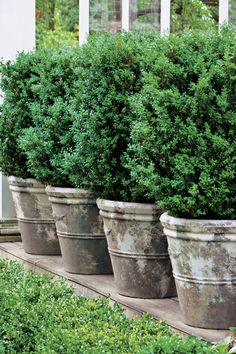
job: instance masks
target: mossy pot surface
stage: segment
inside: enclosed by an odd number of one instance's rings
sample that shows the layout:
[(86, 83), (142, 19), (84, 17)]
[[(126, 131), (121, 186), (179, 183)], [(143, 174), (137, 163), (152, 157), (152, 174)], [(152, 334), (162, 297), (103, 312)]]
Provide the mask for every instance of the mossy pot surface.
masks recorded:
[(170, 261), (167, 249), (167, 240), (163, 233), (159, 220), (161, 209), (156, 205), (149, 204), (121, 202), (101, 199), (97, 199), (97, 203), (100, 210), (100, 214), (103, 218), (104, 224), (104, 230), (106, 235), (114, 273), (116, 285), (119, 293), (126, 296), (141, 298), (161, 298), (175, 296), (176, 292)]
[(64, 188), (48, 186), (46, 189), (49, 199), (52, 204), (54, 218), (56, 223), (57, 232), (61, 248), (64, 267), (66, 271), (70, 273), (87, 274), (112, 274), (112, 268), (107, 246), (106, 238), (103, 229), (102, 220), (99, 213), (94, 196), (87, 190), (72, 188)]
[(168, 213), (164, 213), (161, 217), (161, 222), (164, 227), (164, 232), (167, 236), (169, 248), (169, 252), (172, 264), (180, 305), (183, 315), (184, 322), (190, 326), (214, 329), (226, 329), (232, 326), (236, 326), (236, 220), (208, 220), (188, 219), (172, 217)]
[(14, 203), (16, 210), (17, 219), (19, 224), (23, 245), (25, 252), (30, 254), (41, 255), (60, 255), (61, 253), (58, 238), (56, 232), (55, 223), (52, 214), (52, 209), (46, 193), (44, 185), (33, 179), (24, 179), (12, 176), (8, 178), (10, 189), (12, 193)]

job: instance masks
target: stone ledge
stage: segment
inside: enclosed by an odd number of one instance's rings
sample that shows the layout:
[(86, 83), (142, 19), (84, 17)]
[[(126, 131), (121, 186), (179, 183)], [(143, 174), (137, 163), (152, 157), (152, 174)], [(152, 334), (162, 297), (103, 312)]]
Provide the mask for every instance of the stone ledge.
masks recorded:
[(5, 242), (16, 242), (21, 241), (21, 238), (19, 229), (18, 224), (16, 219), (0, 219), (0, 243)]

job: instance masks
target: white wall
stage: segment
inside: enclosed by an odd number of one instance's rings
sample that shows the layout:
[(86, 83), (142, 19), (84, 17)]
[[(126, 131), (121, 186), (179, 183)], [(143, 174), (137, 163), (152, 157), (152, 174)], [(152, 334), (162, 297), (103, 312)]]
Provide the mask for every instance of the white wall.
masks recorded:
[[(7, 60), (14, 60), (18, 51), (31, 51), (35, 46), (35, 0), (0, 0), (0, 58)], [(0, 219), (10, 219), (15, 217), (13, 205), (6, 178), (0, 174)]]
[(0, 57), (7, 59), (14, 59), (18, 51), (29, 51), (33, 49), (35, 45), (35, 0), (0, 0)]

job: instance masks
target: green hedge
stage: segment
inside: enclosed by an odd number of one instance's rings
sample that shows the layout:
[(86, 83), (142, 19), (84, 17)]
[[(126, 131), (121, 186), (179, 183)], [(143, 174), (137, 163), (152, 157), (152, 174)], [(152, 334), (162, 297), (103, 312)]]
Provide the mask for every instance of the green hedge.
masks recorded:
[(132, 175), (130, 186), (133, 200), (138, 200), (146, 196), (147, 200), (153, 199), (164, 209), (169, 211), (172, 215), (193, 218), (200, 217), (207, 218), (236, 219), (236, 141), (235, 137), (236, 127), (236, 67), (235, 63), (236, 55), (236, 33), (226, 28), (219, 34), (212, 32), (187, 32), (177, 36), (169, 36), (166, 49), (160, 53), (154, 50), (153, 57), (149, 72), (144, 73), (142, 90), (131, 98), (131, 105), (138, 118), (132, 129), (131, 140), (126, 158), (126, 166)]
[(71, 131), (71, 127), (77, 115), (77, 102), (76, 97), (80, 97), (80, 84), (83, 83), (82, 76), (82, 64), (86, 64), (79, 48), (65, 48), (57, 51), (44, 50), (48, 55), (46, 60), (39, 66), (38, 70), (40, 79), (39, 84), (34, 86), (34, 93), (38, 96), (30, 106), (30, 111), (33, 123), (33, 126), (25, 129), (19, 137), (19, 145), (27, 157), (27, 164), (28, 168), (35, 177), (39, 181), (56, 186), (62, 186), (67, 187), (71, 186), (69, 179), (62, 162), (64, 158), (65, 152), (73, 148), (73, 134)]
[(30, 107), (38, 98), (37, 93), (32, 89), (40, 83), (40, 77), (39, 73), (40, 69), (40, 65), (48, 60), (48, 52), (44, 51), (38, 51), (30, 54), (22, 53), (19, 54), (15, 62), (0, 62), (0, 72), (1, 78), (0, 87), (4, 94), (4, 102), (1, 106), (0, 115), (0, 168), (5, 175), (13, 175), (24, 178), (31, 177), (31, 173), (27, 169), (25, 153), (19, 145), (19, 138), (22, 134), (22, 130), (33, 125), (32, 117)]
[(192, 353), (201, 354), (226, 353), (223, 349), (213, 347), (193, 338), (182, 340), (178, 335), (173, 335), (168, 327), (161, 322), (154, 322), (147, 314), (139, 318), (128, 319), (119, 305), (108, 306), (108, 300), (101, 298), (91, 299), (75, 295), (72, 289), (67, 286), (61, 281), (51, 279), (45, 274), (40, 276), (30, 272), (26, 272), (15, 262), (6, 262), (0, 259), (0, 354), (28, 353), (65, 354), (79, 353), (84, 354), (117, 353), (156, 353), (171, 354), (178, 353), (185, 354)]
[(127, 33), (123, 35), (112, 36), (105, 34), (90, 37), (88, 43), (81, 48), (65, 48), (58, 51), (44, 51), (47, 55), (47, 59), (38, 67), (39, 83), (33, 86), (35, 100), (28, 105), (33, 124), (28, 128), (22, 130), (18, 136), (19, 145), (27, 157), (27, 165), (29, 170), (39, 181), (56, 186), (74, 186), (88, 188), (100, 196), (113, 199), (130, 199), (130, 191), (125, 179), (129, 179), (126, 168), (122, 164), (123, 154), (126, 150), (129, 140), (131, 127), (135, 118), (129, 104), (129, 98), (141, 89), (142, 69), (148, 65), (146, 61), (152, 50), (154, 40), (162, 42), (156, 32), (146, 33)]
[(131, 200), (130, 191), (126, 181), (130, 177), (122, 163), (123, 156), (129, 142), (132, 125), (136, 118), (129, 104), (130, 97), (141, 90), (142, 84), (142, 72), (147, 65), (148, 56), (152, 55), (153, 41), (162, 41), (156, 32), (143, 33), (127, 33), (113, 37), (107, 34), (89, 39), (88, 45), (84, 45), (82, 50), (87, 64), (83, 84), (83, 88), (80, 93), (78, 109), (78, 114), (73, 126), (75, 138), (75, 149), (65, 157), (64, 166), (70, 176), (72, 183), (78, 186), (92, 189), (98, 196), (110, 199), (121, 200)]
[(4, 173), (24, 177), (34, 176), (40, 181), (58, 186), (74, 186), (90, 189), (99, 197), (134, 202), (155, 202), (175, 216), (236, 219), (236, 143), (235, 134), (236, 111), (235, 106), (236, 78), (236, 35), (233, 30), (224, 29), (219, 33), (213, 30), (204, 32), (188, 31), (162, 39), (156, 32), (136, 32), (112, 36), (106, 34), (91, 37), (86, 45), (81, 48), (67, 48), (57, 51), (48, 50), (19, 55), (15, 63), (1, 64), (1, 70), (3, 77), (1, 85), (6, 96), (0, 112), (0, 167)]

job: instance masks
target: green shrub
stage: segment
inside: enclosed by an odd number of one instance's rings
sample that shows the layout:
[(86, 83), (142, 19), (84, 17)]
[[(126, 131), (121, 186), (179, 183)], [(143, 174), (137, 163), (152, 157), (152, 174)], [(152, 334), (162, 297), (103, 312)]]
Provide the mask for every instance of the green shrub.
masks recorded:
[(56, 51), (48, 51), (51, 55), (39, 66), (39, 81), (38, 85), (34, 87), (34, 91), (37, 96), (37, 101), (32, 102), (29, 107), (34, 125), (24, 130), (24, 134), (20, 136), (20, 145), (27, 157), (28, 168), (37, 180), (57, 186), (69, 186), (69, 179), (63, 167), (62, 162), (65, 151), (73, 147), (73, 135), (70, 129), (76, 115), (76, 102), (75, 98), (79, 95), (81, 79), (81, 57), (79, 48), (66, 48)]
[[(0, 260), (0, 353), (18, 353), (45, 353), (56, 354), (60, 353), (67, 354), (78, 353), (85, 354), (116, 353), (184, 353), (205, 353), (220, 353), (217, 348), (213, 348), (197, 339), (182, 340), (179, 336), (172, 334), (168, 326), (161, 322), (155, 322), (147, 314), (139, 318), (128, 319), (119, 305), (108, 306), (108, 300), (103, 298), (91, 299), (75, 295), (72, 289), (67, 286), (61, 281), (51, 279), (45, 274), (40, 276), (30, 272), (26, 272), (15, 262), (7, 262)], [(169, 348), (177, 350), (171, 352)], [(177, 351), (178, 347), (183, 350)]]
[(144, 85), (140, 93), (132, 98), (132, 108), (140, 120), (133, 126), (131, 141), (126, 159), (126, 164), (132, 176), (130, 187), (134, 199), (138, 200), (144, 196), (148, 199), (154, 199), (164, 209), (169, 210), (172, 215), (185, 217), (222, 218), (236, 219), (236, 213), (236, 106), (235, 102), (236, 88), (236, 48), (235, 44), (236, 36), (234, 31), (226, 29), (219, 34), (212, 32), (184, 33), (178, 36), (171, 36), (168, 40), (168, 50), (160, 55), (156, 52), (156, 59), (150, 71), (144, 75)]
[[(144, 348), (141, 348), (136, 354), (199, 354), (212, 353), (212, 354), (216, 353), (220, 353), (220, 348), (219, 350), (215, 347), (209, 348), (209, 345), (196, 339), (189, 337), (186, 339), (180, 341), (179, 335), (174, 335), (170, 336), (165, 336), (167, 335), (162, 336), (155, 342)], [(222, 349), (222, 354), (226, 352), (225, 345)]]
[(152, 54), (153, 40), (163, 42), (155, 32), (148, 33), (128, 33), (114, 36), (104, 35), (99, 37), (91, 38), (88, 44), (83, 47), (83, 54), (87, 59), (87, 70), (81, 93), (78, 115), (73, 126), (76, 143), (75, 150), (68, 154), (64, 162), (64, 167), (71, 176), (71, 183), (78, 186), (92, 189), (98, 196), (118, 200), (130, 200), (130, 193), (125, 181), (129, 178), (127, 171), (122, 164), (122, 157), (128, 145), (131, 129), (135, 116), (129, 106), (129, 98), (141, 89), (142, 70), (146, 65), (146, 57)]
[(15, 62), (11, 62), (9, 61), (5, 63), (1, 62), (0, 66), (1, 82), (0, 87), (4, 94), (4, 102), (1, 106), (0, 113), (0, 168), (3, 173), (7, 175), (13, 175), (24, 178), (31, 177), (31, 175), (26, 166), (26, 157), (19, 144), (19, 138), (22, 133), (22, 129), (32, 126), (32, 117), (30, 109), (31, 104), (37, 100), (37, 93), (35, 93), (33, 87), (38, 85), (40, 81), (39, 74), (40, 66), (42, 62), (47, 62), (47, 53), (42, 51), (27, 54), (23, 53), (19, 54)]

